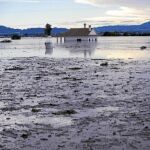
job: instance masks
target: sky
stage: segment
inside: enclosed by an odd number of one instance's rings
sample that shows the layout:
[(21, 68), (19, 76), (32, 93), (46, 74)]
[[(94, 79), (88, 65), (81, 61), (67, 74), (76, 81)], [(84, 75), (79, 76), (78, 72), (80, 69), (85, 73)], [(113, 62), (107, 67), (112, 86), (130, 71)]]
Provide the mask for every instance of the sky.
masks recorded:
[(50, 23), (54, 27), (68, 27), (66, 28), (75, 27), (82, 27), (84, 22), (93, 26), (118, 25), (126, 24), (127, 25), (136, 24), (140, 24), (144, 22), (150, 21), (150, 16), (149, 18), (150, 10), (150, 0), (0, 0), (0, 25), (3, 25), (16, 28), (40, 27), (44, 27), (46, 23)]

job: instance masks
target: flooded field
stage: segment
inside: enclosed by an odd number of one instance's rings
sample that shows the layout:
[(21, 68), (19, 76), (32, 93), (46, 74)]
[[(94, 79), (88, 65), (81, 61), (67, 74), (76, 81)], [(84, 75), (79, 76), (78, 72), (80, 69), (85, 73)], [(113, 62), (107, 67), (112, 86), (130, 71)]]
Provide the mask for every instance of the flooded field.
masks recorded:
[[(83, 43), (78, 45), (68, 45), (61, 43), (57, 44), (55, 39), (51, 40), (54, 46), (53, 51), (48, 52), (45, 48), (45, 43), (46, 39), (37, 38), (33, 39), (23, 39), (20, 41), (14, 41), (9, 44), (0, 44), (0, 122), (0, 150), (150, 150), (150, 58), (150, 45), (149, 37), (137, 37), (132, 40), (125, 37), (125, 40), (117, 38), (100, 38), (98, 43), (94, 43), (88, 46)], [(144, 45), (148, 47), (144, 51), (139, 48)], [(85, 48), (89, 51), (85, 54)]]
[[(82, 42), (76, 43), (78, 42), (57, 43), (55, 38), (49, 39), (51, 38), (21, 38), (23, 39), (18, 41), (14, 41), (11, 43), (0, 43), (0, 57), (31, 57), (37, 56), (42, 57), (63, 58), (77, 57), (82, 58), (112, 58), (129, 59), (127, 58), (145, 59), (150, 58), (150, 37), (99, 37), (97, 42)], [(45, 42), (51, 42), (53, 45), (53, 49), (46, 49), (45, 44)], [(144, 50), (139, 49), (141, 46), (145, 46), (148, 48)]]

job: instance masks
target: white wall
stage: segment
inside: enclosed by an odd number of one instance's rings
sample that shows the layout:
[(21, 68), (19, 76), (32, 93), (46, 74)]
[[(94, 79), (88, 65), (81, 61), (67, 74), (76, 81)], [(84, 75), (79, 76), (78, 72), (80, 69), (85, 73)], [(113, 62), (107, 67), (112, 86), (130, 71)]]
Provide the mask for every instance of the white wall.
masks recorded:
[(89, 35), (96, 36), (97, 34), (93, 28)]
[(95, 38), (97, 41), (97, 37), (95, 36), (90, 36), (92, 37), (89, 36), (85, 37), (81, 36), (83, 37), (65, 37), (65, 41), (77, 41), (77, 39), (81, 39), (83, 41), (89, 41), (90, 38), (90, 41), (95, 41)]

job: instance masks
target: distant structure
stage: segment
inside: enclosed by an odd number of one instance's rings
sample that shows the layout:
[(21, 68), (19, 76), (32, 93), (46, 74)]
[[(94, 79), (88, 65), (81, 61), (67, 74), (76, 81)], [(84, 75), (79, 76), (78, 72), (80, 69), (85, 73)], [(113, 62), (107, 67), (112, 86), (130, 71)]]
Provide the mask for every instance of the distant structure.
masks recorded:
[(60, 37), (60, 41), (61, 43), (64, 39), (64, 42), (69, 42), (74, 41), (79, 42), (86, 41), (93, 42), (97, 41), (97, 34), (95, 30), (90, 26), (92, 25), (89, 25), (88, 29), (86, 24), (84, 24), (84, 28), (71, 28), (69, 31), (59, 35), (59, 37), (57, 37), (57, 40), (58, 42)]

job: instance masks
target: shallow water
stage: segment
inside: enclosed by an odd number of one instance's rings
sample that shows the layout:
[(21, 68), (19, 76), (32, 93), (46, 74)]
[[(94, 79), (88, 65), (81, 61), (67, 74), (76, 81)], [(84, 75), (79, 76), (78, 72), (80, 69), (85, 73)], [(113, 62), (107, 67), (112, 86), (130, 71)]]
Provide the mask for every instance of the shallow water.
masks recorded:
[[(0, 43), (0, 57), (2, 58), (23, 57), (32, 57), (36, 56), (43, 57), (64, 58), (76, 57), (85, 58), (101, 58), (108, 59), (112, 58), (119, 59), (145, 59), (150, 58), (150, 37), (99, 37), (97, 42), (87, 42), (75, 43), (77, 42), (71, 43), (72, 42), (66, 43), (57, 43), (55, 38), (50, 39), (46, 38), (22, 38), (22, 39), (18, 41), (14, 41), (11, 43)], [(45, 46), (45, 42), (51, 42), (53, 46), (53, 48), (49, 49), (51, 48)], [(144, 50), (139, 49), (141, 46), (145, 46), (148, 48)], [(2, 40), (4, 39), (0, 39), (0, 41)]]

